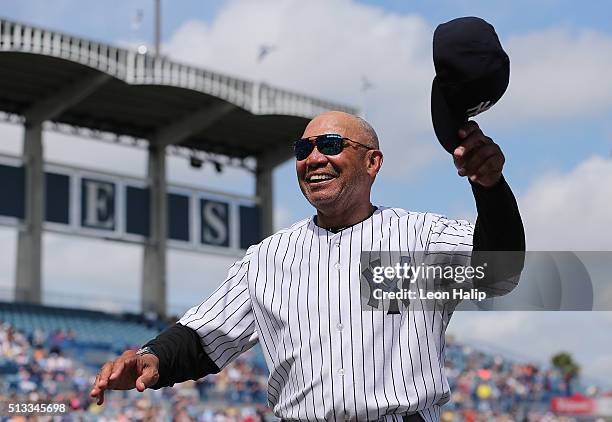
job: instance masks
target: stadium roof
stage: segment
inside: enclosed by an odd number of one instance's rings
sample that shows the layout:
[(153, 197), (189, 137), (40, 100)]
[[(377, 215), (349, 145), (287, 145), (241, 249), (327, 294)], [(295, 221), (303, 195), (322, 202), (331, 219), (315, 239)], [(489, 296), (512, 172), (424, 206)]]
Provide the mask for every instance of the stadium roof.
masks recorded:
[(0, 19), (0, 111), (34, 119), (60, 102), (61, 110), (42, 119), (79, 127), (160, 142), (166, 145), (174, 144), (188, 148), (240, 158), (255, 156), (283, 145), (302, 131), (308, 120), (320, 112), (333, 109), (356, 113), (357, 109), (269, 86), (178, 63), (163, 57), (157, 57), (11, 21)]
[(98, 134), (113, 134), (118, 141), (124, 136), (148, 141), (149, 239), (145, 244), (141, 296), (143, 311), (153, 310), (163, 316), (166, 310), (166, 255), (169, 213), (166, 174), (166, 154), (168, 146), (185, 147), (205, 155), (210, 153), (238, 159), (256, 157), (255, 188), (261, 224), (254, 220), (249, 222), (257, 238), (273, 233), (273, 168), (293, 155), (288, 141), (302, 132), (309, 119), (322, 112), (333, 109), (356, 114), (357, 110), (345, 106), (172, 61), (165, 57), (154, 56), (27, 25), (0, 19), (0, 113), (25, 121), (23, 158), (25, 171), (25, 199), (26, 209), (23, 228), (18, 238), (15, 298), (39, 304), (42, 297), (41, 258), (44, 212), (43, 123), (48, 122)]

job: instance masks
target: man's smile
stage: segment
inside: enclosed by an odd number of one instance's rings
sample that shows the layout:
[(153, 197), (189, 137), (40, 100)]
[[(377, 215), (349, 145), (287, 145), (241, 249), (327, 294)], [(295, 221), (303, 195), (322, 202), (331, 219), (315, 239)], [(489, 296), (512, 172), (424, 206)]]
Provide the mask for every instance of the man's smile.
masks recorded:
[(309, 184), (320, 184), (331, 181), (332, 180), (336, 178), (338, 176), (328, 173), (313, 173), (311, 174), (310, 174), (305, 177), (305, 181)]

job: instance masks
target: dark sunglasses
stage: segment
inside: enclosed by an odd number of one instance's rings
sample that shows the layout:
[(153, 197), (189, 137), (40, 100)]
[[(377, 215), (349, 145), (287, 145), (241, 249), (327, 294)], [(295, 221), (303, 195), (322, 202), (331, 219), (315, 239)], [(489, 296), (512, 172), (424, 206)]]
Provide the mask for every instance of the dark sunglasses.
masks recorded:
[(346, 141), (352, 142), (360, 146), (369, 150), (373, 150), (375, 148), (350, 139), (337, 134), (324, 134), (300, 139), (294, 142), (294, 153), (297, 160), (301, 161), (307, 158), (312, 152), (315, 146), (319, 152), (325, 155), (332, 156), (340, 154), (346, 145)]

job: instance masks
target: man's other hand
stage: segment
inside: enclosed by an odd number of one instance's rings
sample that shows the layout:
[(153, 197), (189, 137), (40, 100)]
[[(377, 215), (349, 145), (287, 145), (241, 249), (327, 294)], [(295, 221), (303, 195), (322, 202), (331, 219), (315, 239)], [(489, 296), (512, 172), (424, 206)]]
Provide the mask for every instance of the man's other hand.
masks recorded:
[(136, 350), (127, 350), (118, 358), (103, 365), (100, 371), (97, 375), (92, 389), (89, 396), (97, 399), (97, 404), (100, 405), (104, 403), (104, 392), (107, 390), (129, 390), (135, 388), (141, 392), (146, 388), (156, 384), (159, 378), (158, 368), (159, 364), (158, 358), (152, 354), (136, 355)]

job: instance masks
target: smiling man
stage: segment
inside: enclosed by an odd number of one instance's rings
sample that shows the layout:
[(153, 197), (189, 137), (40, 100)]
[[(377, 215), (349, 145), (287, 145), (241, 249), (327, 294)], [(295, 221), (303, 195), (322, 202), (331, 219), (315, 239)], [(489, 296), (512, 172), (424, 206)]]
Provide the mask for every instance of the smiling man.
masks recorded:
[[(317, 211), (317, 224), (323, 228), (337, 229), (355, 224), (363, 220), (373, 212), (374, 208), (370, 201), (371, 187), (383, 163), (383, 155), (380, 150), (377, 135), (370, 125), (361, 118), (340, 112), (328, 112), (312, 120), (305, 130), (303, 138), (297, 141), (294, 147), (296, 152), (296, 169), (300, 190)], [(323, 148), (314, 148), (319, 144)]]
[(157, 388), (218, 372), (244, 351), (260, 341), (269, 370), (268, 401), (276, 416), (286, 420), (439, 421), (440, 407), (451, 397), (444, 371), (444, 333), (457, 302), (438, 302), (432, 311), (417, 310), (413, 302), (395, 313), (362, 309), (360, 285), (360, 259), (363, 252), (418, 251), (447, 254), (482, 250), (521, 251), (525, 248), (524, 232), (516, 201), (502, 174), (504, 157), (498, 145), (483, 134), (476, 123), (470, 122), (458, 131), (462, 142), (452, 155), (460, 176), (468, 176), (479, 212), (476, 224), (448, 219), (439, 215), (373, 205), (370, 200), (371, 188), (384, 161), (375, 130), (361, 118), (340, 112), (328, 112), (313, 119), (294, 146), (298, 183), (306, 199), (316, 208), (316, 215), (279, 232), (249, 248), (245, 256), (230, 268), (227, 279), (207, 300), (189, 310), (178, 322), (137, 351), (130, 350), (101, 368), (90, 395), (103, 402), (105, 389)]

